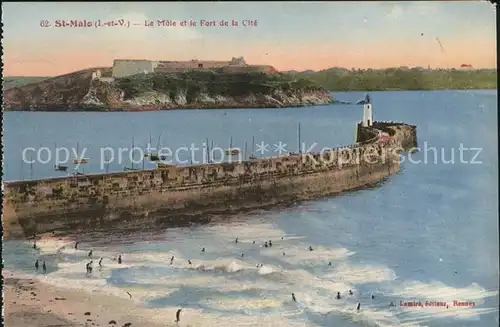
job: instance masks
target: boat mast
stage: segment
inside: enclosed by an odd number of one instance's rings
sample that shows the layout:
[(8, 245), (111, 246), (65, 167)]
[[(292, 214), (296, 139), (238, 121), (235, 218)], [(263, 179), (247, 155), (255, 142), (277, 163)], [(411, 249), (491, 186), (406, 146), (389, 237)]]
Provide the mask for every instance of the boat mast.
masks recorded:
[(252, 139), (252, 157), (255, 157), (254, 153), (255, 151), (255, 136), (253, 136)]
[(134, 137), (132, 137), (132, 141), (131, 156), (129, 154), (129, 157), (131, 157), (131, 167), (133, 171), (134, 169), (134, 158), (133, 153), (134, 155), (133, 151), (134, 147)]
[(298, 124), (298, 151), (300, 155), (301, 152), (301, 134), (300, 121)]
[(30, 155), (30, 180), (34, 179), (33, 178), (33, 164), (32, 155)]
[(209, 163), (211, 162), (210, 157), (210, 151), (209, 147), (208, 138), (206, 138), (206, 154), (207, 162)]
[(247, 158), (247, 141), (245, 141), (245, 144), (244, 157), (245, 162)]
[[(58, 143), (54, 142), (54, 151), (57, 152), (57, 144)], [(58, 168), (57, 167), (58, 163), (56, 160), (55, 163), (54, 167)]]
[(24, 178), (23, 174), (23, 170), (24, 162), (22, 156), (21, 158), (20, 173), (20, 179), (23, 180)]
[[(214, 141), (213, 140), (211, 141), (210, 150), (212, 151), (214, 147)], [(213, 160), (213, 157), (211, 152), (211, 160)]]

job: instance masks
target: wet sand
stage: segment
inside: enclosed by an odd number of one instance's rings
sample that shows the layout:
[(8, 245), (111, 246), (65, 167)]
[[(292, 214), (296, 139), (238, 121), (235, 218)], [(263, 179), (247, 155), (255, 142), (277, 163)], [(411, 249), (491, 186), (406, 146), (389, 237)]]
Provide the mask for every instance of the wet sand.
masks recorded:
[[(11, 327), (28, 327), (35, 326), (46, 327), (101, 326), (135, 326), (154, 327), (161, 326), (141, 319), (141, 314), (137, 315), (137, 310), (146, 311), (140, 313), (147, 314), (148, 308), (137, 308), (133, 302), (118, 298), (100, 295), (95, 295), (82, 291), (76, 291), (52, 287), (33, 279), (27, 279), (4, 276), (4, 313), (5, 325)], [(169, 322), (162, 326), (177, 325)], [(175, 313), (172, 313), (172, 322), (175, 318)]]

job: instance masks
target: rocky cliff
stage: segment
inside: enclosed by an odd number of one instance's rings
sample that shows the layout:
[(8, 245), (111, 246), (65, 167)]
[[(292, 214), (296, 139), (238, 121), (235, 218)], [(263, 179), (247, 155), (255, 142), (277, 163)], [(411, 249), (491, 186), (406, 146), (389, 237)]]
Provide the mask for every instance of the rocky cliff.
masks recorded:
[(56, 77), (22, 86), (10, 88), (4, 91), (4, 109), (9, 110), (57, 111), (128, 111), (200, 108), (275, 108), (305, 106), (332, 103), (332, 99), (327, 90), (306, 79), (292, 77), (288, 74), (242, 73), (230, 73), (219, 71), (194, 71), (178, 73), (159, 73), (141, 74), (118, 79), (95, 77), (98, 69), (102, 77), (110, 73), (111, 68), (90, 69)]

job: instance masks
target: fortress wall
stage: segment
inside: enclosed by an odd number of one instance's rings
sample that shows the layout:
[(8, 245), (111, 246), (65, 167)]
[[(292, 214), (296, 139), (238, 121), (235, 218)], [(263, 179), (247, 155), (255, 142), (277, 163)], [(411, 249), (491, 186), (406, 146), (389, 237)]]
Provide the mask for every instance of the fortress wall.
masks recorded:
[(156, 66), (157, 62), (146, 60), (114, 60), (113, 67), (112, 77), (119, 78), (128, 76), (136, 74), (141, 74), (145, 72), (150, 73), (154, 71), (154, 66)]
[[(26, 235), (81, 227), (94, 227), (128, 220), (143, 222), (153, 219), (171, 220), (174, 224), (188, 219), (200, 221), (197, 215), (203, 213), (206, 220), (206, 213), (225, 212), (247, 208), (256, 208), (283, 202), (310, 199), (357, 188), (379, 181), (399, 170), (399, 154), (391, 149), (396, 145), (408, 143), (407, 137), (412, 138), (415, 131), (408, 125), (383, 125), (385, 129), (393, 131), (390, 143), (384, 144), (373, 143), (333, 150), (323, 156), (322, 162), (319, 154), (295, 155), (242, 162), (192, 166), (175, 166), (154, 170), (124, 172), (5, 183), (4, 196), (4, 230), (10, 230), (12, 235), (19, 234), (19, 225)], [(379, 134), (373, 130), (365, 135)]]
[(247, 66), (226, 66), (222, 68), (223, 72), (235, 73), (254, 72), (255, 72), (273, 73), (277, 71), (271, 66), (264, 66), (251, 65)]

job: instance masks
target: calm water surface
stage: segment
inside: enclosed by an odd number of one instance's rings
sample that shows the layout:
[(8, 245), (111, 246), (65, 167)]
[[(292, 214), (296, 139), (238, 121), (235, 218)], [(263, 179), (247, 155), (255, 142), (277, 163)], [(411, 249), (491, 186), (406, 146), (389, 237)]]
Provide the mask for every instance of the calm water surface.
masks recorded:
[[(133, 294), (139, 305), (158, 308), (160, 319), (174, 319), (160, 316), (163, 309), (185, 307), (185, 320), (209, 326), (252, 326), (252, 320), (280, 326), (498, 326), (498, 274), (497, 95), (495, 91), (437, 91), (433, 92), (381, 92), (372, 94), (375, 119), (402, 121), (417, 125), (420, 151), (412, 156), (414, 163), (404, 161), (402, 171), (377, 188), (355, 192), (341, 196), (303, 203), (291, 208), (240, 215), (228, 223), (213, 223), (208, 226), (137, 232), (124, 235), (112, 232), (79, 236), (81, 250), (74, 250), (72, 240), (49, 240), (39, 243), (40, 250), (34, 251), (28, 243), (5, 242), (5, 268), (31, 274), (34, 258), (49, 260), (49, 274), (43, 278), (46, 282), (104, 292), (128, 298), (124, 290)], [(130, 147), (133, 138), (136, 146), (146, 144), (151, 132), (154, 144), (161, 132), (161, 145), (173, 148), (192, 143), (199, 144), (208, 139), (223, 148), (228, 148), (232, 136), (233, 146), (250, 148), (252, 138), (272, 144), (283, 141), (291, 152), (297, 150), (297, 124), (301, 123), (301, 141), (309, 146), (316, 142), (319, 149), (353, 142), (355, 123), (363, 117), (361, 106), (337, 105), (283, 110), (212, 110), (133, 113), (6, 113), (4, 117), (4, 179), (11, 180), (56, 176), (52, 162), (45, 164), (21, 165), (21, 150), (27, 147), (72, 147), (87, 148), (86, 156), (91, 159), (84, 172), (99, 172), (99, 147)], [(93, 249), (95, 262), (102, 256), (104, 267), (85, 278), (84, 267), (89, 249)], [(399, 301), (446, 301), (450, 307), (404, 308)], [(362, 97), (362, 93), (338, 93), (338, 99), (355, 101)], [(475, 307), (453, 307), (453, 300), (475, 302)], [(121, 170), (130, 162), (110, 164), (109, 170)], [(459, 152), (461, 148), (482, 148), (472, 163), (477, 150)], [(111, 258), (123, 255), (124, 263), (120, 265)], [(273, 248), (262, 247), (267, 240), (273, 240)], [(360, 312), (354, 312), (358, 301), (362, 304)], [(296, 294), (298, 304), (291, 300), (291, 292)], [(342, 300), (335, 299), (336, 292), (341, 292)]]

